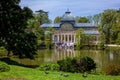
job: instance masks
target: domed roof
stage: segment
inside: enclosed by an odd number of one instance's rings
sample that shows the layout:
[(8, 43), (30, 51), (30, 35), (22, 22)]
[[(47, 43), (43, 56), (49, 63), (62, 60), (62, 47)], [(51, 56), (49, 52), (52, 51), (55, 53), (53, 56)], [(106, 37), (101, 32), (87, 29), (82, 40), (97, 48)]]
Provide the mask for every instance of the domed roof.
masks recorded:
[(75, 21), (74, 17), (69, 10), (67, 11), (66, 11), (64, 15), (62, 17), (61, 21)]

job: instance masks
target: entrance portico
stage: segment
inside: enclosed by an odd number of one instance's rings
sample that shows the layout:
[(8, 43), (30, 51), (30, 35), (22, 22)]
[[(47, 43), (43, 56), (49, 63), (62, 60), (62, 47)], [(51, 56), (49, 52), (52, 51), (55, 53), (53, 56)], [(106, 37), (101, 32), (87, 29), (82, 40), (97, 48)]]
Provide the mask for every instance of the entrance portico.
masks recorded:
[(53, 36), (53, 41), (56, 43), (62, 42), (63, 43), (67, 43), (67, 42), (71, 43), (75, 43), (76, 42), (75, 37), (75, 32), (74, 31), (72, 32), (66, 32), (62, 33), (64, 32), (58, 33), (56, 32)]

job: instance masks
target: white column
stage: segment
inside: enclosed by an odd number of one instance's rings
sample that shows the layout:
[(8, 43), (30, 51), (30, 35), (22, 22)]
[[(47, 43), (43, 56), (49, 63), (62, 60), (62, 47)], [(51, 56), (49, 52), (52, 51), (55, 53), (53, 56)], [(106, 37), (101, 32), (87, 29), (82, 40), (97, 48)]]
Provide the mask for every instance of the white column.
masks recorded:
[(65, 42), (65, 33), (64, 35), (64, 44)]
[(67, 35), (65, 35), (65, 42), (67, 42)]
[(61, 35), (61, 43), (62, 41), (62, 33)]
[(74, 41), (74, 35), (72, 35), (72, 44)]
[(68, 42), (68, 34), (66, 35), (67, 39), (66, 42)]
[(67, 39), (68, 37), (67, 42), (69, 42), (69, 33), (67, 36)]
[(64, 33), (62, 31), (62, 42), (64, 42), (64, 35), (63, 37)]
[(71, 42), (71, 35), (69, 35), (69, 42)]
[(62, 41), (63, 43), (63, 38), (64, 40), (63, 35), (62, 33), (61, 37), (62, 35)]
[(62, 41), (62, 33), (61, 35), (61, 43)]
[(62, 33), (60, 36), (61, 39), (60, 40), (62, 43)]
[(62, 33), (62, 42), (64, 42), (64, 37)]
[(56, 42), (59, 42), (59, 35), (57, 35), (58, 41)]

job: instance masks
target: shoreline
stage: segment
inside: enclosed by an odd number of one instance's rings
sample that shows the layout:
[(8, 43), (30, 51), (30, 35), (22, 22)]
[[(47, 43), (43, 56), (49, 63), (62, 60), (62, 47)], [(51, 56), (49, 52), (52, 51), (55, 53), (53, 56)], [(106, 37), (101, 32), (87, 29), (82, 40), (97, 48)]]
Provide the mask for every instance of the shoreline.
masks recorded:
[(106, 44), (103, 46), (115, 47), (120, 47), (120, 45), (114, 44)]

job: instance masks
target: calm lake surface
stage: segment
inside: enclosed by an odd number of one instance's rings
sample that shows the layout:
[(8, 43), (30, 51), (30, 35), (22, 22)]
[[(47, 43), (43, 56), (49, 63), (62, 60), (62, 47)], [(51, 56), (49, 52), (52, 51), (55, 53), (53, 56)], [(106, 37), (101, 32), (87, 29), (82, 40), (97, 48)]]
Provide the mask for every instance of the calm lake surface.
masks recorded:
[(86, 50), (77, 50), (71, 49), (61, 50), (51, 49), (53, 50), (49, 50), (43, 49), (45, 50), (39, 50), (38, 52), (38, 56), (36, 56), (35, 60), (25, 59), (19, 59), (15, 57), (11, 57), (11, 59), (18, 62), (19, 63), (27, 65), (38, 65), (46, 63), (54, 63), (58, 61), (56, 60), (61, 60), (66, 58), (67, 57), (72, 57), (70, 58), (77, 57), (81, 57), (88, 56), (92, 58), (97, 64), (97, 68), (98, 70), (102, 70), (107, 66), (110, 64), (120, 64), (120, 48), (114, 47), (110, 48), (109, 48), (103, 51), (104, 50), (88, 50), (90, 49)]

